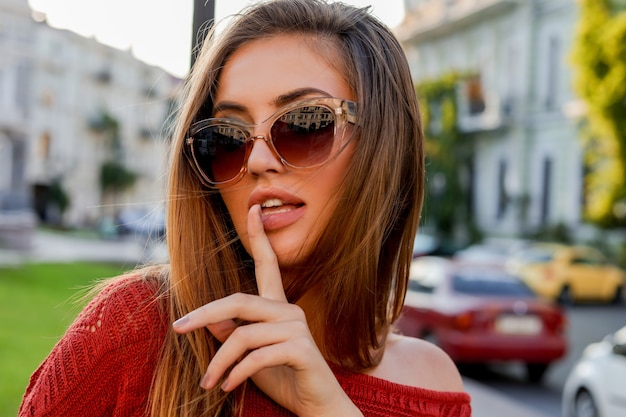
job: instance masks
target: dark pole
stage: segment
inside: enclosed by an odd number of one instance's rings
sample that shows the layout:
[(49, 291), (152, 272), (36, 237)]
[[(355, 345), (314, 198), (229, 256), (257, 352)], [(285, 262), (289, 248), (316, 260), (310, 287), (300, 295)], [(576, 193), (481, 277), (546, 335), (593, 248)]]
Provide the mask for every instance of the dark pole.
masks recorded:
[(192, 38), (191, 61), (190, 67), (193, 67), (197, 55), (202, 45), (207, 30), (213, 25), (215, 17), (215, 0), (194, 0), (193, 19)]

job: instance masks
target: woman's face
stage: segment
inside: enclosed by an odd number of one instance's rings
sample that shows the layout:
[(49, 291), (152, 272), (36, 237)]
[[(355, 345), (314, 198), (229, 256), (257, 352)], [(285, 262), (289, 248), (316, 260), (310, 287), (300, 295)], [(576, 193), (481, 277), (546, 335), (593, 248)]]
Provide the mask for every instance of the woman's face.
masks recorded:
[[(247, 217), (250, 206), (261, 203), (264, 228), (281, 267), (287, 268), (301, 262), (309, 253), (334, 212), (337, 204), (339, 185), (345, 175), (352, 153), (353, 141), (335, 158), (318, 167), (306, 169), (294, 169), (282, 164), (264, 141), (256, 139), (247, 162), (247, 172), (240, 181), (232, 185), (219, 187), (220, 192), (244, 246), (250, 252), (247, 234)], [(353, 95), (343, 77), (336, 68), (329, 64), (331, 57), (322, 57), (307, 45), (312, 41), (296, 36), (283, 35), (249, 42), (232, 54), (220, 74), (215, 102), (216, 113), (212, 117), (231, 118), (255, 125), (254, 135), (268, 137), (269, 123), (264, 121), (279, 109), (295, 101), (313, 97), (334, 97), (353, 100)]]

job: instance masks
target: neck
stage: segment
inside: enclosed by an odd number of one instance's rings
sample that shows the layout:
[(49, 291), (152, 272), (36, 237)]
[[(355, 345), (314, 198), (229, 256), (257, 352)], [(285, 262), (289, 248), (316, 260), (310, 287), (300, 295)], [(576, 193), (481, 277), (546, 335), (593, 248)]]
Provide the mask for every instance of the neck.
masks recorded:
[(305, 293), (295, 304), (302, 308), (305, 314), (309, 328), (315, 342), (322, 353), (325, 357), (325, 334), (327, 330), (325, 326), (324, 314), (327, 307), (323, 301), (324, 299), (323, 295), (318, 288), (312, 288)]

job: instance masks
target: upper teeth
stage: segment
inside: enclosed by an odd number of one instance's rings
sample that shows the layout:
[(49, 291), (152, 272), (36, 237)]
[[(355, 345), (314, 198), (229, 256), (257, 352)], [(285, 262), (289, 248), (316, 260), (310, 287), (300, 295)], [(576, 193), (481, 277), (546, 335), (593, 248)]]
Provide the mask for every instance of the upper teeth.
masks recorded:
[(266, 200), (262, 205), (263, 208), (278, 207), (283, 205), (284, 204), (283, 201), (277, 198), (273, 198), (273, 199)]

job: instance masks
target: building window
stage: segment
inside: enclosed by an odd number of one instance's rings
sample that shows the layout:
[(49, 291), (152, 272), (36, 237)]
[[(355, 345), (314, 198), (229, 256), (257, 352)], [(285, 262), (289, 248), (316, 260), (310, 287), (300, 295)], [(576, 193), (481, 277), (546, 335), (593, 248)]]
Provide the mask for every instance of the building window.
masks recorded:
[(549, 218), (550, 208), (552, 176), (552, 160), (549, 156), (543, 159), (542, 181), (541, 198), (540, 216), (540, 220), (542, 225), (547, 225)]
[(0, 135), (0, 191), (6, 191), (11, 190), (12, 181), (13, 175), (12, 176), (13, 168), (13, 150), (11, 141), (5, 138)]
[(51, 91), (47, 90), (42, 93), (41, 98), (41, 103), (44, 107), (48, 108), (52, 108), (54, 103), (54, 95)]
[(519, 91), (519, 85), (522, 78), (520, 71), (520, 68), (519, 49), (515, 44), (508, 49), (506, 69), (507, 73), (506, 90), (506, 96), (505, 96), (502, 104), (502, 108), (505, 115), (509, 116), (513, 114), (515, 109), (515, 105), (520, 94)]
[(41, 135), (40, 140), (39, 147), (40, 155), (43, 160), (47, 160), (50, 159), (51, 137), (49, 133), (45, 132)]
[(31, 68), (26, 62), (22, 62), (18, 65), (16, 77), (15, 102), (16, 106), (22, 111), (24, 115), (27, 113), (28, 107), (28, 98), (30, 95), (30, 90), (29, 88), (30, 84)]
[(507, 178), (507, 165), (506, 161), (502, 160), (498, 164), (497, 188), (498, 192), (497, 203), (497, 211), (496, 213), (497, 219), (502, 219), (505, 214), (508, 202), (508, 197), (506, 189)]
[(468, 78), (466, 81), (465, 87), (466, 89), (466, 95), (468, 102), (469, 115), (476, 115), (480, 114), (484, 112), (486, 107), (482, 84), (481, 80), (479, 75)]
[(553, 110), (558, 103), (558, 90), (560, 66), (561, 42), (559, 38), (553, 35), (549, 40), (547, 63), (546, 85), (545, 92), (546, 92), (545, 101), (546, 109)]

